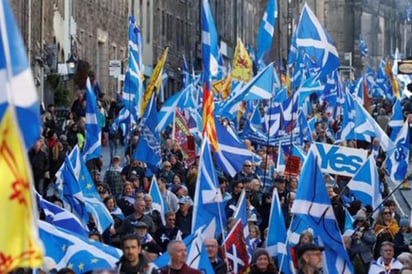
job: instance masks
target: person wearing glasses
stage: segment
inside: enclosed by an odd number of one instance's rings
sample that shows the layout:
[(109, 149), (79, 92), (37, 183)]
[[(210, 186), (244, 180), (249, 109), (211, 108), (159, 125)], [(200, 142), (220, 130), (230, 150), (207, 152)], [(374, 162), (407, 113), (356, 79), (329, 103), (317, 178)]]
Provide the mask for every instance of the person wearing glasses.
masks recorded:
[(381, 244), (386, 241), (393, 242), (396, 234), (399, 230), (399, 226), (396, 220), (393, 218), (392, 213), (389, 207), (383, 207), (378, 216), (375, 223), (374, 230), (377, 237), (375, 246), (374, 257), (375, 258), (379, 257)]
[(242, 170), (240, 171), (234, 176), (233, 181), (239, 181), (247, 177), (250, 182), (253, 179), (259, 179), (255, 172), (251, 161), (249, 160), (245, 160), (247, 161), (244, 161)]
[(154, 235), (155, 240), (161, 248), (163, 252), (165, 252), (170, 241), (175, 239), (179, 231), (179, 230), (176, 226), (176, 216), (175, 212), (171, 211), (170, 211), (165, 214), (166, 225), (159, 228)]

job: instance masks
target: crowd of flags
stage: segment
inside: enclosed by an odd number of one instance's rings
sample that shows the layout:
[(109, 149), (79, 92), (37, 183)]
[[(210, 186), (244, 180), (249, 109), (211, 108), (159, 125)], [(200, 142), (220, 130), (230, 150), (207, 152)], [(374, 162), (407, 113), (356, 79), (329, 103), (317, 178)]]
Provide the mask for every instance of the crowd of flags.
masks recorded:
[[(245, 193), (241, 195), (234, 217), (238, 220), (230, 231), (225, 231), (226, 221), (217, 175), (221, 171), (232, 177), (241, 170), (243, 162), (248, 160), (258, 165), (262, 159), (246, 147), (241, 138), (247, 138), (261, 145), (279, 145), (278, 172), (285, 169), (284, 149), (289, 146), (289, 154), (298, 157), (303, 164), (300, 174), (299, 187), (291, 211), (295, 215), (289, 228), (285, 225), (277, 191), (273, 195), (266, 246), (271, 256), (276, 257), (281, 272), (293, 273), (289, 250), (296, 242), (296, 236), (309, 226), (325, 249), (325, 267), (338, 273), (353, 273), (353, 267), (343, 244), (321, 172), (312, 149), (306, 156), (301, 147), (306, 142), (312, 143), (315, 119), (306, 120), (306, 116), (313, 114), (311, 99), (314, 95), (327, 105), (327, 109), (335, 119), (341, 117), (341, 128), (333, 136), (337, 143), (352, 139), (371, 141), (378, 137), (382, 148), (387, 154), (388, 173), (393, 182), (400, 183), (405, 179), (409, 156), (409, 122), (403, 120), (396, 78), (388, 60), (382, 60), (376, 74), (369, 66), (360, 80), (354, 85), (343, 82), (338, 75), (339, 56), (331, 38), (309, 7), (305, 4), (292, 38), (287, 70), (281, 71), (268, 61), (277, 15), (277, 1), (269, 0), (258, 32), (256, 57), (250, 54), (239, 39), (231, 73), (227, 74), (218, 45), (218, 34), (208, 0), (202, 0), (202, 25), (201, 29), (203, 69), (201, 76), (190, 72), (185, 59), (184, 64), (184, 87), (168, 99), (158, 112), (156, 101), (164, 76), (163, 68), (167, 57), (167, 48), (163, 53), (147, 86), (143, 84), (142, 63), (143, 47), (141, 34), (133, 17), (129, 18), (129, 56), (123, 95), (124, 107), (112, 125), (113, 130), (121, 128), (125, 135), (136, 126), (142, 134), (132, 158), (145, 162), (154, 174), (161, 165), (160, 133), (173, 124), (176, 110), (182, 111), (188, 124), (187, 130), (195, 139), (197, 152), (200, 158), (193, 209), (192, 234), (184, 239), (188, 249), (188, 264), (211, 273), (212, 269), (204, 251), (203, 240), (208, 237), (223, 237), (224, 254), (233, 272), (242, 273), (248, 269), (252, 251), (248, 232)], [(121, 255), (121, 251), (87, 239), (89, 217), (93, 218), (101, 234), (113, 225), (113, 219), (101, 200), (85, 162), (101, 156), (101, 131), (97, 116), (98, 109), (95, 93), (88, 79), (86, 87), (86, 142), (82, 151), (77, 146), (73, 149), (56, 175), (57, 192), (66, 207), (60, 208), (35, 193), (25, 153), (40, 138), (40, 122), (39, 103), (21, 38), (7, 1), (0, 0), (0, 84), (4, 88), (0, 99), (0, 171), (3, 176), (1, 212), (13, 216), (3, 228), (0, 253), (9, 260), (0, 265), (1, 274), (19, 267), (39, 268), (45, 257), (54, 261), (57, 267), (70, 267), (81, 273), (97, 268), (113, 268)], [(349, 182), (349, 187), (356, 198), (375, 208), (381, 204), (375, 159), (371, 155)], [(368, 97), (378, 97), (394, 101), (390, 138), (379, 126), (368, 111)], [(154, 176), (150, 190), (154, 205), (164, 212), (164, 205)], [(364, 59), (368, 54), (367, 45), (360, 35), (359, 50)], [(154, 262), (158, 267), (167, 264), (168, 255), (164, 254)], [(38, 220), (36, 204), (44, 214), (44, 221)], [(253, 61), (257, 64), (258, 72), (253, 76)], [(225, 125), (217, 119), (230, 117)]]

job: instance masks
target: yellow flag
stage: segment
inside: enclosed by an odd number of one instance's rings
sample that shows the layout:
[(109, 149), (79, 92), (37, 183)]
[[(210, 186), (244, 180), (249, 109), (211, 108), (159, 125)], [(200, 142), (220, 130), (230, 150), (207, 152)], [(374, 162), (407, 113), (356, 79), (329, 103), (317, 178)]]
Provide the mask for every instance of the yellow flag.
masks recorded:
[(162, 74), (164, 65), (167, 57), (168, 49), (169, 48), (165, 48), (150, 78), (144, 94), (142, 103), (141, 108), (141, 116), (143, 115), (145, 108), (151, 97), (155, 88), (158, 92), (159, 91), (162, 79)]
[(231, 86), (232, 80), (231, 74), (228, 74), (227, 77), (220, 80), (216, 81), (212, 83), (212, 89), (213, 91), (216, 95), (221, 94), (221, 99), (224, 100), (229, 96), (231, 90)]
[(1, 119), (0, 124), (0, 172), (2, 180), (0, 186), (0, 218), (2, 221), (0, 237), (0, 273), (7, 273), (16, 268), (23, 267), (37, 268), (42, 265), (43, 255), (42, 246), (38, 237), (38, 229), (36, 224), (37, 216), (37, 210), (35, 204), (31, 174), (19, 129), (13, 110), (9, 108)]
[(400, 97), (398, 83), (393, 74), (390, 62), (388, 58), (387, 57), (385, 64), (385, 71), (389, 78), (392, 86), (394, 96), (399, 99)]
[(240, 39), (238, 39), (233, 60), (232, 77), (233, 79), (245, 82), (247, 82), (251, 80), (253, 75), (253, 66), (252, 61), (248, 53)]

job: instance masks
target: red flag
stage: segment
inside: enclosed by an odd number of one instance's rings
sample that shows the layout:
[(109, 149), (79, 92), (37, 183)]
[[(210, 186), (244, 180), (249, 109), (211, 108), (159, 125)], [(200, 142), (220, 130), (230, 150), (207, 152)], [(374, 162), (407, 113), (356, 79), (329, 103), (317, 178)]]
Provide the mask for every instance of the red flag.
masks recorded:
[(203, 136), (207, 136), (211, 144), (214, 151), (218, 151), (217, 137), (215, 125), (214, 114), (214, 106), (213, 95), (210, 89), (210, 84), (206, 82), (204, 83), (203, 94), (203, 108), (202, 117), (203, 129), (202, 127)]
[(249, 265), (249, 261), (246, 243), (243, 232), (243, 226), (239, 218), (236, 223), (232, 229), (227, 236), (223, 244), (224, 255), (229, 264), (231, 268), (231, 273), (241, 273), (239, 274), (245, 273), (248, 269)]

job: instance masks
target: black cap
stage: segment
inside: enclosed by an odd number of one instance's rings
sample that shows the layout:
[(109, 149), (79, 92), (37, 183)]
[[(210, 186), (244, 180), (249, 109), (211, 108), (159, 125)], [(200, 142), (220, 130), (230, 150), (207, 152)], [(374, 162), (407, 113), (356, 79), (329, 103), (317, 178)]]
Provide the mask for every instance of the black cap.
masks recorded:
[(148, 226), (145, 222), (139, 221), (134, 221), (136, 222), (131, 222), (131, 225), (135, 228), (148, 228)]
[(324, 249), (323, 247), (316, 245), (312, 243), (303, 243), (305, 244), (301, 244), (297, 250), (297, 255), (299, 259), (306, 251), (323, 251)]

